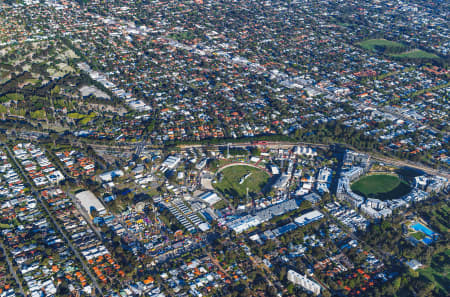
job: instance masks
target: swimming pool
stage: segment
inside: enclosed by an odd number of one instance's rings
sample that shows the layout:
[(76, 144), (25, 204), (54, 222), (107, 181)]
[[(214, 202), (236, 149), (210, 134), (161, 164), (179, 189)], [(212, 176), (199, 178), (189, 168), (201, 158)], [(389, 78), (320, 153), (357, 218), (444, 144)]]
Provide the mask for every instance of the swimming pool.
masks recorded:
[(427, 235), (431, 237), (432, 237), (437, 234), (435, 233), (430, 229), (419, 223), (414, 223), (416, 224), (411, 225), (411, 229), (412, 227), (414, 230), (422, 232)]
[(422, 238), (422, 242), (428, 245), (432, 243), (433, 241), (431, 238), (427, 237), (423, 239)]

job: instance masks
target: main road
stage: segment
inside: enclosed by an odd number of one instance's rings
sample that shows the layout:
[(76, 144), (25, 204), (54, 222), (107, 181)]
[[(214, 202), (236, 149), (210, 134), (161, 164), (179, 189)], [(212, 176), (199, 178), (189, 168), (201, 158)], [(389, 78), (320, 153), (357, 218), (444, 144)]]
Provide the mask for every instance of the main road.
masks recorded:
[[(352, 148), (351, 149), (357, 152), (362, 153), (369, 155), (372, 159), (389, 164), (397, 166), (402, 166), (409, 167), (420, 170), (432, 175), (437, 175), (445, 177), (450, 180), (450, 172), (444, 169), (435, 169), (419, 163), (406, 160), (400, 160), (389, 157), (383, 156), (379, 154), (375, 154), (368, 152), (360, 151), (356, 149)], [(294, 146), (309, 146), (315, 148), (329, 148), (332, 144), (309, 143), (307, 142), (273, 142), (269, 141), (262, 145), (257, 145), (266, 147), (270, 149), (286, 149), (290, 148)], [(223, 147), (226, 144), (221, 144), (207, 145), (200, 144), (196, 145), (179, 145), (180, 149), (197, 148), (203, 148), (207, 149)], [(250, 146), (255, 144), (251, 142), (246, 142), (242, 143), (236, 142), (238, 143), (229, 143), (233, 146), (240, 147)]]
[[(450, 179), (450, 171), (443, 169), (435, 169), (420, 163), (407, 160), (401, 160), (381, 155), (363, 151), (360, 151), (354, 148), (351, 148), (352, 150), (370, 155), (372, 159), (397, 166), (405, 166), (420, 170), (432, 175), (439, 175)], [(265, 144), (257, 146), (263, 146), (272, 149), (277, 149), (281, 148), (287, 149), (293, 146), (309, 146), (315, 148), (329, 148), (332, 144), (315, 143), (305, 142), (274, 141), (267, 141)], [(90, 146), (96, 149), (101, 149), (112, 148), (137, 152), (136, 151), (142, 152), (143, 148), (143, 143), (133, 144), (118, 146), (114, 146), (90, 144)], [(217, 149), (226, 145), (226, 142), (219, 144), (181, 144), (177, 146), (182, 150), (185, 150), (191, 148)], [(250, 141), (248, 142), (233, 142), (227, 143), (232, 146), (241, 147), (256, 145)]]
[(0, 243), (0, 248), (2, 249), (8, 265), (10, 273), (12, 274), (16, 282), (19, 287), (20, 293), (23, 295), (21, 296), (26, 296), (26, 293), (25, 295), (24, 290), (21, 282), (17, 274), (9, 257), (8, 253), (3, 244), (1, 240)]
[(28, 176), (23, 170), (20, 164), (19, 164), (11, 151), (8, 146), (0, 142), (0, 145), (3, 145), (19, 170), (20, 170), (22, 175), (30, 186), (33, 194), (44, 209), (51, 220), (53, 224), (58, 230), (65, 240), (70, 248), (78, 259), (83, 267), (85, 271), (91, 279), (94, 286), (102, 296), (104, 295), (102, 290), (93, 274), (91, 272), (89, 268), (85, 263), (82, 257), (76, 248), (75, 248), (58, 223), (44, 201), (43, 201), (41, 196)]

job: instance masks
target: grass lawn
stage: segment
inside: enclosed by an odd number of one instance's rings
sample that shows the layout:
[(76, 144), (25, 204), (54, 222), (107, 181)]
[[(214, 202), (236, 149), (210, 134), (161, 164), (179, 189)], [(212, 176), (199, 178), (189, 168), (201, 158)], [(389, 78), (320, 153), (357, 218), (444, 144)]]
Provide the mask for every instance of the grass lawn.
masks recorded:
[(411, 236), (418, 240), (420, 240), (424, 238), (425, 238), (425, 234), (421, 232), (414, 232), (416, 233), (412, 233)]
[(405, 182), (401, 181), (398, 177), (394, 175), (384, 174), (376, 174), (372, 175), (368, 175), (361, 178), (357, 181), (351, 185), (351, 189), (355, 192), (366, 197), (376, 198), (381, 200), (385, 200), (398, 198), (406, 194), (410, 191), (409, 185)]
[(419, 59), (436, 59), (440, 58), (436, 55), (419, 49), (413, 49), (413, 50), (406, 52), (398, 54), (391, 54), (392, 57), (404, 58)]
[(195, 34), (189, 31), (184, 32), (176, 33), (175, 33), (168, 36), (176, 40), (191, 40), (195, 38), (196, 37)]
[(157, 190), (157, 189), (158, 188), (149, 186), (143, 191), (147, 194), (152, 197), (155, 196), (156, 196), (160, 193)]
[(450, 287), (450, 278), (448, 270), (446, 274), (446, 275), (436, 272), (433, 268), (429, 267), (426, 268), (419, 271), (420, 275), (426, 278), (430, 281), (432, 282), (438, 287), (443, 290), (447, 293), (449, 293), (448, 287), (449, 289)]
[[(415, 92), (410, 95), (412, 97), (417, 96), (423, 94), (427, 92), (431, 92), (437, 90), (449, 87), (450, 86), (450, 82), (448, 83), (437, 85), (433, 87), (425, 89), (419, 90)], [(426, 162), (426, 159), (425, 160)]]
[[(241, 165), (225, 168), (219, 175), (223, 176), (220, 182), (219, 181), (213, 185), (216, 189), (226, 195), (243, 198), (246, 197), (246, 189), (248, 186), (249, 194), (256, 195), (261, 192), (262, 189), (266, 184), (269, 178), (269, 174), (262, 170), (249, 166)], [(241, 184), (240, 181), (242, 180), (240, 179), (249, 174), (250, 174)]]
[(397, 58), (420, 59), (439, 59), (439, 56), (419, 49), (414, 49), (407, 51), (405, 50), (407, 49), (405, 45), (401, 43), (384, 39), (370, 39), (363, 41), (359, 42), (358, 45), (367, 50), (372, 51), (383, 53), (389, 56)]
[(85, 115), (75, 112), (71, 113), (69, 113), (66, 115), (70, 118), (75, 119), (81, 119), (85, 117), (87, 115)]
[(435, 284), (439, 288), (444, 291), (447, 297), (450, 292), (450, 261), (449, 263), (450, 255), (450, 248), (444, 251), (446, 252), (442, 252), (433, 256), (432, 262), (430, 266), (419, 270), (420, 276), (424, 277)]
[(444, 233), (448, 232), (448, 227), (450, 224), (448, 220), (450, 213), (448, 209), (444, 206), (438, 210), (432, 212), (432, 217), (436, 218), (433, 222), (434, 226), (437, 227), (439, 233)]
[(217, 203), (215, 203), (213, 207), (215, 207), (213, 208), (219, 210), (224, 208), (227, 207), (227, 202), (223, 200), (218, 201)]
[(397, 42), (391, 41), (384, 39), (370, 39), (358, 43), (361, 47), (367, 50), (376, 51), (376, 47), (386, 47), (387, 49), (391, 48), (402, 48), (406, 47), (402, 44)]
[(73, 119), (77, 120), (79, 124), (84, 125), (85, 125), (94, 119), (97, 115), (95, 112), (91, 112), (87, 115), (78, 113), (76, 112), (71, 113), (67, 114), (68, 117)]
[(67, 144), (60, 144), (52, 145), (54, 144), (50, 144), (46, 145), (46, 148), (50, 150), (53, 149), (53, 151), (58, 152), (56, 151), (67, 150), (71, 150), (73, 147), (71, 145)]
[(226, 159), (215, 159), (210, 165), (209, 167), (211, 171), (215, 173), (217, 170), (224, 166), (233, 162), (232, 160)]

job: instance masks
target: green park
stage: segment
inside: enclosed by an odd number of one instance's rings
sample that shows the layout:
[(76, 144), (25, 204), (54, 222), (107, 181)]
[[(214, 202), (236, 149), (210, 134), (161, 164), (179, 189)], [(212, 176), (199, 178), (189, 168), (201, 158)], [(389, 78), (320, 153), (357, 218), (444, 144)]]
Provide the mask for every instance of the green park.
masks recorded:
[(385, 173), (387, 174), (377, 174), (367, 175), (362, 177), (351, 185), (351, 190), (367, 198), (376, 198), (382, 200), (396, 199), (408, 193), (410, 190), (408, 183), (400, 179), (397, 175), (391, 174)]
[(402, 43), (388, 40), (384, 39), (370, 39), (359, 42), (358, 45), (367, 50), (380, 53), (385, 54), (391, 57), (403, 59), (439, 59), (439, 56), (429, 52), (419, 49), (408, 49), (408, 47)]
[(248, 187), (248, 195), (255, 196), (262, 192), (263, 189), (266, 185), (270, 177), (268, 173), (261, 169), (254, 167), (243, 165), (238, 165), (234, 166), (228, 167), (217, 173), (217, 181), (214, 186), (217, 190), (226, 196), (238, 198), (242, 198), (246, 197)]

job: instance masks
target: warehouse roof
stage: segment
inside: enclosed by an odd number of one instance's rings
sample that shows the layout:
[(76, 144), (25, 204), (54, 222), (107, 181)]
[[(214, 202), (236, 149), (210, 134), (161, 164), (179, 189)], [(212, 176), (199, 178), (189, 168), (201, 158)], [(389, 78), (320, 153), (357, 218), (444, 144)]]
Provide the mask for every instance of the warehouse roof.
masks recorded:
[(98, 198), (90, 191), (86, 190), (75, 195), (76, 198), (84, 209), (90, 214), (91, 210), (94, 209), (101, 213), (106, 211), (105, 208)]

